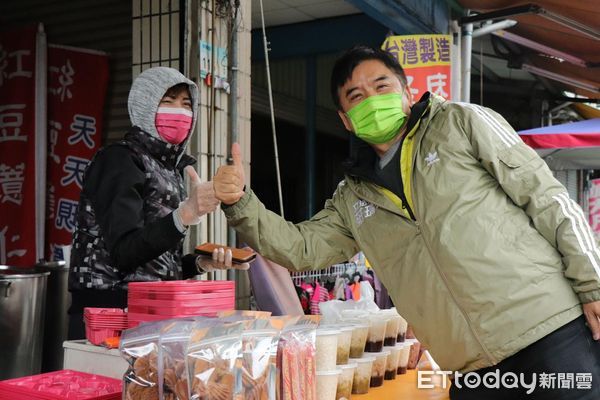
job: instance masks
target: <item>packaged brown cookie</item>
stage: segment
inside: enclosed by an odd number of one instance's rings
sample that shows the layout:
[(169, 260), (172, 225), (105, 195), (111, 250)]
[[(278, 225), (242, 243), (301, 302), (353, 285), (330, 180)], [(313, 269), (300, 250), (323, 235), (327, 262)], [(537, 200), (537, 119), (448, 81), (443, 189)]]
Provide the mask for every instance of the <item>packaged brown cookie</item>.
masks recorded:
[(163, 321), (153, 323), (146, 323), (132, 329), (125, 330), (121, 336), (120, 349), (123, 358), (128, 362), (129, 366), (123, 377), (123, 399), (128, 400), (159, 400), (159, 381), (158, 370), (159, 340), (161, 328)]
[(199, 400), (231, 400), (240, 398), (239, 393), (236, 389), (237, 360), (242, 346), (242, 335), (243, 325), (239, 323), (226, 323), (221, 325), (193, 327), (186, 355), (186, 365), (188, 373), (188, 383), (190, 399)]

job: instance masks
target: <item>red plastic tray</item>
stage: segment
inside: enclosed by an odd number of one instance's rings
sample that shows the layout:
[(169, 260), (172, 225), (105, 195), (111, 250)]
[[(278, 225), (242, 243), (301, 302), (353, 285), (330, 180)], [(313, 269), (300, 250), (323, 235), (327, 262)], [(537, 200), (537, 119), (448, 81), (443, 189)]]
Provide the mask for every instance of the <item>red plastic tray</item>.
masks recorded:
[(234, 308), (234, 302), (228, 302), (228, 303), (221, 305), (209, 307), (208, 306), (198, 307), (181, 307), (177, 308), (161, 307), (134, 306), (130, 306), (130, 313), (152, 315), (161, 315), (165, 316), (174, 315), (197, 315), (200, 313), (214, 313), (222, 311), (230, 310)]
[(125, 315), (125, 311), (123, 309), (119, 308), (101, 308), (85, 307), (84, 310), (84, 315), (103, 315), (114, 316)]
[(53, 372), (8, 380), (0, 382), (0, 398), (14, 400), (27, 399), (68, 400), (109, 400), (121, 398), (122, 384), (121, 380), (107, 377), (69, 370), (62, 370)]
[(235, 296), (227, 296), (229, 297), (224, 297), (212, 299), (196, 300), (167, 300), (145, 299), (130, 299), (128, 303), (129, 310), (133, 306), (137, 306), (169, 308), (201, 307), (205, 306), (207, 307), (218, 306), (235, 302)]
[(190, 291), (194, 293), (209, 292), (216, 290), (229, 289), (235, 289), (235, 282), (231, 281), (206, 281), (184, 280), (182, 281), (168, 281), (146, 282), (132, 282), (128, 284), (128, 288), (129, 292), (149, 290), (160, 292), (177, 292)]
[(234, 295), (235, 291), (232, 287), (232, 289), (218, 290), (200, 293), (179, 292), (175, 293), (171, 292), (138, 291), (128, 292), (128, 300), (139, 299), (164, 300), (172, 300), (195, 301), (220, 298)]

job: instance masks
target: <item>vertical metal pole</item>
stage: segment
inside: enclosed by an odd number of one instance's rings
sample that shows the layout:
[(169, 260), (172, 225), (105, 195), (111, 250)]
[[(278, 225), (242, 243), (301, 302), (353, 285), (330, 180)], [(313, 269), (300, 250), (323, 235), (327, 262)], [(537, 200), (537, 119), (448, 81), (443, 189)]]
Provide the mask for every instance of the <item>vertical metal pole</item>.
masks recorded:
[(453, 42), (451, 56), (451, 72), (452, 76), (451, 87), (451, 100), (456, 101), (461, 100), (461, 33), (461, 29), (456, 20), (453, 20), (450, 25), (450, 30), (453, 36)]
[[(229, 132), (230, 136), (227, 144), (228, 162), (232, 162), (231, 153), (231, 145), (238, 141), (239, 134), (238, 113), (238, 33), (237, 31), (238, 27), (239, 9), (234, 10), (234, 16), (231, 22), (232, 28), (230, 31), (231, 36), (230, 41), (230, 47), (228, 51), (228, 56), (230, 67), (230, 75), (229, 79), (230, 87), (229, 102), (228, 106), (229, 110), (230, 126)], [(236, 247), (236, 231), (232, 228), (228, 226), (227, 235), (228, 246)], [(228, 270), (227, 275), (229, 280), (234, 280), (236, 275), (234, 270)]]
[[(472, 42), (473, 24), (471, 23), (463, 25), (461, 49), (462, 50), (461, 65), (462, 72), (461, 75), (461, 102), (470, 102), (471, 73), (471, 62)], [(466, 15), (469, 15), (468, 11)]]
[(315, 198), (316, 142), (316, 75), (317, 71), (316, 64), (316, 59), (314, 55), (311, 55), (306, 58), (306, 113), (305, 117), (306, 121), (306, 139), (305, 143), (306, 161), (306, 189), (307, 219), (314, 215)]

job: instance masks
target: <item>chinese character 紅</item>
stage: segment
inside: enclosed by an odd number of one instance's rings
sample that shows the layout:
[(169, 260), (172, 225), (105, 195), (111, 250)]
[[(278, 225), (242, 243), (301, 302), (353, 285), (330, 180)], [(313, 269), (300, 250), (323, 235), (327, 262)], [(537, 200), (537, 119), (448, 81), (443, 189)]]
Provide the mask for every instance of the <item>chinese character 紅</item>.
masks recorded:
[[(7, 251), (7, 236), (6, 234), (8, 230), (8, 226), (5, 226), (0, 232), (0, 264), (7, 264), (8, 258), (13, 257), (23, 257), (27, 253), (27, 249), (18, 249)], [(10, 240), (11, 243), (13, 243), (20, 239), (20, 235), (13, 235)]]
[(86, 168), (89, 163), (88, 159), (71, 156), (67, 156), (65, 165), (63, 167), (63, 171), (67, 173), (61, 180), (61, 186), (68, 186), (71, 182), (75, 182), (81, 190), (83, 183), (83, 179), (84, 173)]
[(71, 145), (75, 144), (81, 141), (83, 141), (86, 146), (91, 149), (95, 146), (95, 141), (90, 137), (96, 133), (96, 119), (93, 117), (84, 115), (76, 114), (74, 117), (73, 122), (70, 126), (71, 130), (75, 133), (68, 138), (68, 143)]
[[(21, 127), (23, 123), (23, 111), (16, 111), (25, 109), (25, 104), (7, 104), (9, 105), (0, 106), (0, 143), (10, 141), (27, 141), (27, 136), (21, 134)], [(11, 112), (8, 110), (14, 110)]]
[(417, 64), (419, 60), (418, 59), (418, 52), (417, 43), (415, 39), (401, 39), (402, 44), (403, 58), (401, 65), (411, 64)]
[(25, 163), (20, 163), (13, 168), (4, 164), (0, 164), (0, 203), (11, 202), (17, 205), (21, 205), (23, 198), (23, 190)]
[(435, 62), (436, 60), (435, 55), (433, 38), (419, 38), (420, 56), (420, 61), (423, 63)]
[(447, 74), (438, 73), (437, 74), (431, 75), (427, 77), (427, 90), (433, 93), (441, 96), (447, 98), (449, 94), (445, 92), (443, 88), (447, 86), (446, 78), (447, 80)]
[[(9, 53), (0, 43), (0, 88), (9, 79), (20, 77), (30, 78), (33, 76), (32, 71), (25, 70), (23, 66), (23, 58), (26, 56), (31, 56), (31, 50), (16, 50)], [(14, 63), (14, 70), (10, 71), (8, 66)], [(9, 64), (10, 60), (13, 62)]]
[(438, 61), (443, 62), (450, 62), (450, 44), (449, 40), (445, 37), (441, 37), (443, 38), (436, 38), (436, 45), (437, 57)]
[(74, 231), (76, 220), (76, 214), (78, 202), (67, 199), (61, 198), (58, 203), (57, 214), (55, 222), (56, 229), (64, 229), (70, 232)]
[(577, 373), (575, 376), (576, 388), (579, 390), (588, 390), (592, 389), (592, 374), (590, 373)]
[(59, 73), (58, 80), (59, 87), (49, 87), (48, 90), (51, 94), (55, 95), (59, 95), (61, 102), (64, 102), (65, 98), (72, 99), (72, 93), (69, 88), (74, 82), (73, 78), (71, 78), (75, 75), (75, 71), (73, 68), (69, 59), (67, 59), (66, 64), (59, 67), (55, 66), (49, 66), (50, 74), (54, 74)]

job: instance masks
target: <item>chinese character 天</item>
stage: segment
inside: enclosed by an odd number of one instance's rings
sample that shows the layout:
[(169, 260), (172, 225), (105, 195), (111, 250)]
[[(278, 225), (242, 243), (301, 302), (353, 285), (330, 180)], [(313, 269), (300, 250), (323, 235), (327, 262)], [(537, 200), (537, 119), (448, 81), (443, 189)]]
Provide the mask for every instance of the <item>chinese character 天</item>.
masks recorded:
[(84, 173), (89, 163), (88, 159), (71, 156), (67, 156), (65, 165), (63, 167), (63, 171), (67, 173), (61, 180), (61, 185), (66, 186), (73, 182), (75, 182), (80, 189), (82, 188), (83, 182)]
[(86, 146), (91, 149), (94, 148), (95, 143), (91, 136), (96, 134), (96, 120), (94, 117), (78, 114), (76, 114), (73, 119), (73, 121), (70, 126), (71, 130), (75, 133), (73, 135), (69, 136), (68, 141), (69, 145), (73, 145), (83, 141)]

